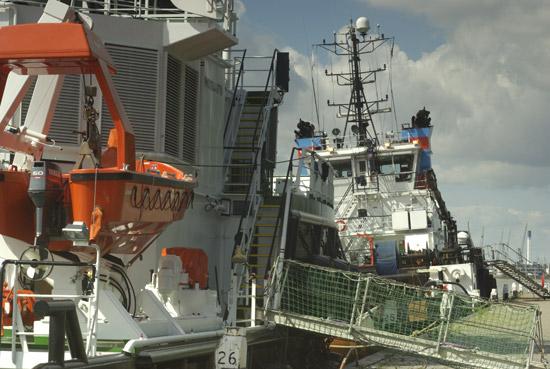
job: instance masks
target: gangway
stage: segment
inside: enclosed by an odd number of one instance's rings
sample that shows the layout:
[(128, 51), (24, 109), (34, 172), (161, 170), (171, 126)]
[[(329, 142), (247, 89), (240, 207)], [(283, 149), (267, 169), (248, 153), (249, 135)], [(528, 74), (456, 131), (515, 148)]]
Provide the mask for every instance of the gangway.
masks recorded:
[(550, 292), (530, 276), (516, 267), (512, 264), (507, 261), (503, 260), (493, 260), (485, 262), (490, 266), (494, 267), (503, 273), (523, 286), (536, 295), (544, 299), (550, 298)]
[(317, 333), (376, 345), (427, 357), (457, 366), (490, 369), (510, 369), (529, 368), (535, 347), (542, 346), (541, 314), (537, 306), (497, 303), (452, 292), (409, 285), (372, 275), (327, 268), (290, 260), (278, 260), (267, 293), (265, 316), (268, 320), (277, 324)]

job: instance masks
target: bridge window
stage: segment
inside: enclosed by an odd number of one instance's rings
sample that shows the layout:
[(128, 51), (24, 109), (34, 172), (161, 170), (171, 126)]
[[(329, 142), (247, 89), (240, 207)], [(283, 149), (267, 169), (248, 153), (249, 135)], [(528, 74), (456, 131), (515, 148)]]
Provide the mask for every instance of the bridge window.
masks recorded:
[(363, 174), (367, 172), (367, 162), (364, 160), (360, 160), (359, 163), (359, 174)]
[(384, 156), (380, 156), (377, 160), (379, 173), (383, 175), (390, 175), (394, 174), (397, 182), (409, 181), (412, 179), (413, 169), (414, 156), (411, 154), (405, 154), (407, 155)]
[(347, 159), (349, 160), (341, 161), (331, 162), (332, 165), (334, 170), (334, 176), (337, 178), (345, 178), (352, 177), (352, 167), (351, 160)]

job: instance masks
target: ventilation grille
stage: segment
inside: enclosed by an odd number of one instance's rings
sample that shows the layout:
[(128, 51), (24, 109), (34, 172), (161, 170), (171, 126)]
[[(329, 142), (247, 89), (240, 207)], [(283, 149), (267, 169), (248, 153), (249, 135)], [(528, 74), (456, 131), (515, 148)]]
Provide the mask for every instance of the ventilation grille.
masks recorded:
[(190, 163), (195, 163), (196, 155), (197, 120), (199, 84), (199, 72), (191, 67), (185, 66), (185, 83), (184, 106), (184, 121), (182, 155), (182, 159)]
[[(80, 112), (81, 98), (80, 85), (81, 75), (66, 75), (64, 81), (60, 95), (48, 135), (51, 138), (58, 144), (75, 145), (79, 145), (79, 136), (75, 131), (80, 131)], [(36, 81), (34, 79), (25, 97), (22, 102), (22, 111), (21, 122), (24, 123), (29, 106)]]
[[(106, 46), (117, 70), (117, 74), (113, 76), (114, 83), (133, 129), (136, 141), (136, 149), (143, 151), (155, 151), (156, 104), (157, 98), (158, 68), (158, 52), (155, 50), (108, 44)], [(110, 129), (114, 126), (110, 113), (105, 103), (103, 103), (101, 124), (102, 144), (106, 145)]]
[(167, 62), (167, 73), (166, 96), (166, 111), (165, 134), (165, 152), (176, 157), (180, 158), (181, 135), (182, 137), (181, 126), (180, 106), (181, 104), (181, 79), (182, 75), (181, 70), (181, 63), (169, 54)]
[(26, 94), (21, 103), (21, 124), (19, 125), (23, 125), (25, 121), (30, 104), (31, 98), (34, 91), (34, 89), (36, 82), (36, 78), (31, 78), (31, 83), (26, 93)]

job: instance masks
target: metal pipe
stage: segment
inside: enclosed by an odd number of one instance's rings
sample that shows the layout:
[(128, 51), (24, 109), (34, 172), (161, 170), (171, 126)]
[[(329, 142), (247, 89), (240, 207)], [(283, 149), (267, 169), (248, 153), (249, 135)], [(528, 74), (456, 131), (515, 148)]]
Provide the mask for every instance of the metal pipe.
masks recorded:
[(169, 344), (185, 343), (209, 339), (222, 337), (225, 332), (224, 330), (218, 330), (206, 332), (194, 333), (165, 337), (159, 337), (143, 339), (133, 339), (127, 342), (122, 351), (130, 354), (134, 354), (141, 349), (148, 348), (153, 348), (157, 346)]
[[(169, 343), (173, 345), (178, 344), (190, 343), (202, 340), (215, 339), (222, 337), (225, 333), (225, 329), (220, 329), (220, 330), (186, 334), (163, 337), (133, 339), (127, 342), (122, 351), (125, 353), (133, 355), (144, 349), (152, 349), (158, 346), (164, 346)], [(259, 326), (253, 327), (246, 329), (247, 336), (252, 335), (273, 329), (273, 326), (268, 326), (263, 325)], [(251, 340), (252, 343), (255, 340)]]
[(301, 221), (312, 224), (316, 224), (324, 226), (335, 229), (337, 229), (337, 225), (336, 224), (333, 220), (311, 214), (297, 210), (291, 210), (291, 214), (300, 218), (300, 222)]

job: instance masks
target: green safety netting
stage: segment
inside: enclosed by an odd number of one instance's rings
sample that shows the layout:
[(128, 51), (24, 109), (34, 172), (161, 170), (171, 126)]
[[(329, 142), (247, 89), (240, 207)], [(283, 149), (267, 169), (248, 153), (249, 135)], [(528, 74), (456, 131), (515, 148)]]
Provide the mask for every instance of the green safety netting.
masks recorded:
[(536, 339), (540, 339), (540, 313), (537, 307), (530, 305), (495, 303), (483, 299), (440, 290), (409, 285), (372, 275), (332, 269), (289, 260), (285, 260), (275, 277), (271, 291), (275, 302), (273, 310), (281, 314), (305, 317), (317, 323), (318, 330), (308, 325), (309, 330), (324, 332), (323, 325), (348, 327), (348, 332), (356, 338), (396, 349), (418, 353), (453, 362), (483, 368), (523, 368), (529, 365)]

